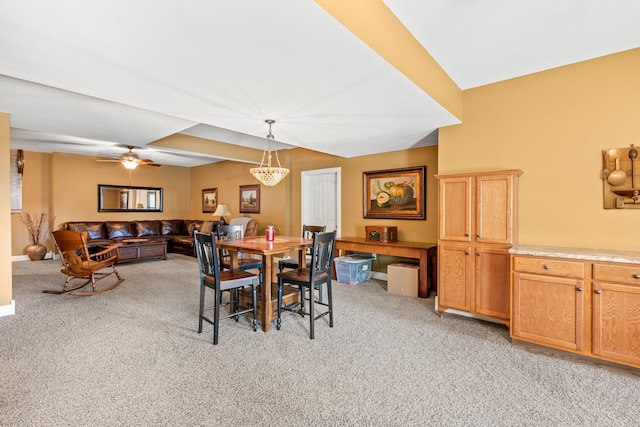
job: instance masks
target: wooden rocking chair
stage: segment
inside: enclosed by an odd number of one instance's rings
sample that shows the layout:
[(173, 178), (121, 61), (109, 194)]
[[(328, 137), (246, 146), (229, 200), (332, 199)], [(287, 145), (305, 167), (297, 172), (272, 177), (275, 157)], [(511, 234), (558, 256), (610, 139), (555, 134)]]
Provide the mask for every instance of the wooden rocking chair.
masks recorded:
[[(62, 291), (46, 290), (42, 292), (58, 294), (67, 293), (74, 295), (96, 295), (113, 289), (121, 284), (124, 280), (119, 274), (115, 265), (119, 259), (119, 250), (117, 246), (98, 247), (99, 251), (92, 253), (88, 250), (86, 233), (67, 230), (58, 230), (51, 233), (63, 265), (61, 271), (67, 278)], [(96, 289), (96, 282), (111, 275), (115, 274), (118, 280), (105, 288)], [(76, 286), (68, 287), (70, 282), (75, 279), (84, 279), (83, 283)], [(93, 290), (78, 291), (90, 282)], [(111, 271), (99, 271), (111, 267)]]

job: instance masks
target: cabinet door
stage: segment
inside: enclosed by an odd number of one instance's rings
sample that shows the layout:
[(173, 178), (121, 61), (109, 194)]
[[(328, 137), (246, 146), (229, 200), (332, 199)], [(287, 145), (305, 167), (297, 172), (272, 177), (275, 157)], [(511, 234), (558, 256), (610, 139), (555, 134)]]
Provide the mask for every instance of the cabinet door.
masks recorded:
[(612, 361), (628, 364), (640, 367), (640, 286), (625, 285), (595, 282), (593, 300), (593, 354), (597, 355)]
[(472, 177), (453, 177), (439, 179), (439, 239), (444, 240), (471, 242), (472, 210)]
[(582, 351), (584, 339), (584, 303), (583, 280), (568, 279), (550, 276), (542, 276), (515, 272), (513, 284), (513, 316), (511, 320), (512, 330), (512, 337), (556, 348), (578, 351)]
[(510, 269), (508, 248), (496, 248), (476, 247), (476, 254), (475, 258), (476, 262), (475, 299), (475, 312), (485, 315), (501, 319), (508, 320), (510, 316), (510, 286), (509, 279)]
[(446, 308), (451, 308), (466, 311), (471, 311), (471, 291), (470, 287), (471, 271), (471, 247), (464, 245), (440, 245), (438, 259), (438, 307), (441, 312)]
[(477, 193), (476, 236), (477, 242), (487, 243), (514, 244), (514, 219), (515, 215), (514, 208), (514, 175), (489, 175), (476, 177)]

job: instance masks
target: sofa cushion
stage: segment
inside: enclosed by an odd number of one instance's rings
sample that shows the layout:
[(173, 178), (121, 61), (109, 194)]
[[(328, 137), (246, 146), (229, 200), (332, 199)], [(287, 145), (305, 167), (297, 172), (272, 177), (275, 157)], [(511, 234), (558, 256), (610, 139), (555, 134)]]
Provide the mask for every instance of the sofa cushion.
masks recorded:
[(194, 243), (194, 237), (186, 236), (172, 236), (169, 240), (172, 244), (177, 246), (189, 248), (193, 247)]
[(183, 232), (179, 234), (185, 234), (189, 236), (193, 236), (194, 231), (200, 231), (203, 221), (201, 220), (184, 220), (183, 225)]
[(157, 220), (149, 220), (145, 221), (135, 221), (135, 228), (137, 237), (154, 236), (161, 235), (162, 230), (161, 226), (161, 222)]
[(161, 220), (162, 231), (162, 235), (177, 235), (182, 234), (183, 220)]
[(109, 239), (116, 239), (121, 238), (134, 237), (133, 222), (127, 221), (123, 221), (119, 222), (105, 222)]
[(210, 234), (214, 233), (217, 223), (217, 221), (204, 221), (200, 229), (200, 233)]
[(257, 236), (258, 224), (256, 220), (250, 217), (239, 217), (231, 219), (229, 225), (242, 225), (243, 229), (243, 236)]
[(86, 232), (88, 236), (88, 240), (107, 239), (107, 234), (104, 222), (69, 222), (65, 224), (68, 230), (80, 232)]

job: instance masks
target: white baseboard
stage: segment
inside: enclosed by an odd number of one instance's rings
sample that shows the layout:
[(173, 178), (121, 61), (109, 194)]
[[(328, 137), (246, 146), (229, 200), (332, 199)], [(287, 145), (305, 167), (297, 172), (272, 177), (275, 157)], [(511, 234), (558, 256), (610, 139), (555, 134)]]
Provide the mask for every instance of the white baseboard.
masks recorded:
[[(504, 321), (491, 317), (478, 314), (470, 313), (453, 309), (445, 309), (444, 313), (449, 313), (467, 317), (499, 324), (504, 324)], [(435, 298), (435, 303), (434, 310), (439, 314), (438, 307), (438, 295)]]
[[(19, 261), (30, 261), (29, 257), (26, 255), (20, 255), (16, 256), (12, 256), (11, 259), (12, 262)], [(58, 255), (53, 252), (48, 252), (45, 256), (44, 260), (51, 259), (58, 259)]]
[(12, 300), (10, 305), (0, 306), (0, 317), (8, 316), (16, 314), (15, 313), (15, 300)]
[(373, 271), (372, 274), (372, 278), (374, 279), (387, 281), (388, 277), (386, 273)]

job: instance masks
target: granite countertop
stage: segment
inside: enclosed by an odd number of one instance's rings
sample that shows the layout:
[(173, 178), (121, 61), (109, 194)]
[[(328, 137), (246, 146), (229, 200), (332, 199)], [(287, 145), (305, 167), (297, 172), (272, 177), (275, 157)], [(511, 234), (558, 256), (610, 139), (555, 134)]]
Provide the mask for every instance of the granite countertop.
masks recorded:
[(613, 262), (619, 262), (640, 264), (640, 251), (602, 249), (549, 246), (539, 245), (519, 244), (512, 247), (509, 251), (510, 254), (517, 255), (543, 256), (548, 257), (567, 258), (592, 261)]

